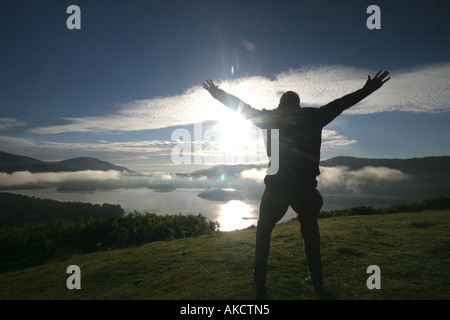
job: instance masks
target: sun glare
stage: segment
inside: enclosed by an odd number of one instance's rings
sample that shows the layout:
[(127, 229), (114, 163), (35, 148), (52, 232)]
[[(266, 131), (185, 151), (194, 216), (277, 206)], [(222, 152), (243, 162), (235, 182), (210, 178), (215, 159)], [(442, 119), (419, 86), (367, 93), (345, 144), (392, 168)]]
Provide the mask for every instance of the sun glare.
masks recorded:
[(225, 114), (219, 121), (218, 128), (220, 135), (221, 142), (226, 149), (240, 148), (244, 146), (250, 142), (250, 131), (251, 125), (249, 121), (245, 119), (240, 115), (234, 112), (230, 112)]

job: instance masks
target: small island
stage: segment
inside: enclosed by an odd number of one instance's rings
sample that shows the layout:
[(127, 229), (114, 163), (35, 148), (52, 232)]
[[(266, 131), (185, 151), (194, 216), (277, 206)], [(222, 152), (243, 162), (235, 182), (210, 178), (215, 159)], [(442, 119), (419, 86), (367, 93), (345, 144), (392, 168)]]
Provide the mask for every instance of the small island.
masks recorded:
[(201, 192), (197, 196), (208, 200), (219, 201), (242, 200), (241, 201), (245, 199), (242, 195), (234, 191), (225, 190), (221, 189), (213, 189), (213, 190)]

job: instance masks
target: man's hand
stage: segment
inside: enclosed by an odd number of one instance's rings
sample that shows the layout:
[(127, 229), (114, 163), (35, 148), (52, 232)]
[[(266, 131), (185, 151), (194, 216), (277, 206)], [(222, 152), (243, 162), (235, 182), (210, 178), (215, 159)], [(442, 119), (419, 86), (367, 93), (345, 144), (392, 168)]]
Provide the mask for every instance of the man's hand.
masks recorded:
[(366, 83), (363, 88), (373, 92), (377, 90), (386, 82), (390, 79), (390, 77), (386, 79), (386, 78), (389, 74), (389, 72), (387, 71), (382, 72), (380, 69), (373, 79), (368, 74), (368, 78)]
[(212, 80), (206, 80), (203, 84), (203, 88), (207, 90), (213, 97), (215, 97), (218, 90), (218, 86), (214, 84)]
[(203, 88), (207, 90), (214, 98), (232, 110), (241, 113), (243, 108), (254, 110), (250, 106), (238, 98), (228, 93), (221, 89), (219, 89), (218, 85), (215, 85), (212, 80), (206, 80), (203, 84)]

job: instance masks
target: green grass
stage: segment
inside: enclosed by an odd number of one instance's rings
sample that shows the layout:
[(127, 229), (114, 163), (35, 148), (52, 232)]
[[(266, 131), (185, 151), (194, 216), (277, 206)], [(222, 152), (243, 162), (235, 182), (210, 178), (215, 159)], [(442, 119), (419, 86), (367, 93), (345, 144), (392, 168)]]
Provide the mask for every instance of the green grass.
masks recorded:
[[(190, 299), (201, 300), (254, 299), (255, 295), (250, 285), (254, 250), (255, 228), (231, 232), (221, 232), (190, 238), (156, 242), (136, 247), (73, 256), (19, 271), (0, 274), (0, 299), (157, 299), (161, 300)], [(429, 210), (421, 212), (359, 216), (343, 216), (319, 220), (322, 238), (322, 250), (325, 287), (335, 299), (450, 299), (450, 211)], [(307, 276), (306, 261), (298, 222), (294, 220), (276, 226), (273, 233), (267, 280), (269, 298), (281, 300), (294, 299), (315, 299), (319, 298), (303, 279)], [(66, 288), (67, 267), (73, 264), (81, 268), (81, 290), (70, 290)], [(370, 275), (365, 272), (369, 265), (378, 265), (381, 270), (381, 290), (369, 290), (365, 283)], [(143, 279), (139, 284), (134, 284), (137, 278)]]

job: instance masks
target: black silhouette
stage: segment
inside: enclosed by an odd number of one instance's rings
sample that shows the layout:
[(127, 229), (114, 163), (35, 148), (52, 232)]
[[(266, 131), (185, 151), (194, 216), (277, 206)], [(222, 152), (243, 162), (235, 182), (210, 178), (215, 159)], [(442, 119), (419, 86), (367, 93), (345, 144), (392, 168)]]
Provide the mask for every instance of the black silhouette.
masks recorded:
[(300, 99), (297, 93), (289, 91), (281, 96), (278, 107), (273, 110), (256, 110), (236, 97), (220, 89), (210, 79), (204, 82), (203, 87), (215, 98), (231, 109), (236, 111), (261, 129), (279, 129), (279, 155), (278, 172), (273, 175), (266, 175), (264, 180), (265, 188), (261, 201), (259, 219), (257, 224), (253, 284), (257, 295), (265, 294), (266, 272), (272, 230), (277, 222), (283, 217), (290, 205), (296, 213), (300, 224), (300, 231), (304, 241), (304, 246), (309, 268), (309, 276), (306, 280), (311, 284), (318, 293), (323, 293), (323, 281), (320, 248), (320, 236), (318, 224), (318, 216), (323, 203), (322, 197), (316, 188), (317, 184), (316, 177), (320, 174), (319, 167), (322, 129), (345, 110), (353, 106), (377, 90), (391, 78), (386, 78), (390, 72), (380, 70), (373, 79), (368, 75), (365, 85), (360, 89), (331, 102), (319, 108), (306, 108), (300, 107)]

